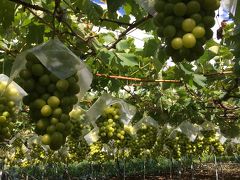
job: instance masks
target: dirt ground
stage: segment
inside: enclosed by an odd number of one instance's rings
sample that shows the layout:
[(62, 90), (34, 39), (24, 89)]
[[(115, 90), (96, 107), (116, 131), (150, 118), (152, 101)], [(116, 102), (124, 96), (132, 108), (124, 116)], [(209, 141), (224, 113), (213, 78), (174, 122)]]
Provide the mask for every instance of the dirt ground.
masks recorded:
[[(124, 179), (129, 180), (178, 180), (194, 180), (192, 179), (199, 180), (213, 180), (218, 178), (218, 180), (240, 180), (240, 164), (234, 163), (218, 164), (216, 167), (216, 165), (212, 163), (208, 163), (201, 166), (195, 167), (194, 170), (189, 169), (181, 171), (181, 173), (177, 173), (175, 172), (170, 174), (169, 172), (160, 174), (158, 175), (147, 176), (143, 177), (143, 175), (129, 176)], [(114, 177), (116, 178), (111, 178), (111, 180), (118, 180), (123, 179), (123, 177), (119, 178)]]

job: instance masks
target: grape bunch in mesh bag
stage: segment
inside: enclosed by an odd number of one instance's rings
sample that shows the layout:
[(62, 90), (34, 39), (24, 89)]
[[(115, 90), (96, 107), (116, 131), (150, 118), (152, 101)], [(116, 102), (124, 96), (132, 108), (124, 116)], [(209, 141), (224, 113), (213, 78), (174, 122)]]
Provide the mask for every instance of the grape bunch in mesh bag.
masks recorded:
[(52, 150), (56, 150), (60, 148), (65, 142), (67, 136), (71, 133), (72, 125), (70, 119), (69, 112), (73, 109), (73, 105), (77, 103), (78, 99), (77, 95), (80, 91), (78, 80), (77, 72), (73, 75), (65, 79), (61, 79), (57, 77), (54, 73), (50, 72), (39, 60), (35, 55), (29, 52), (26, 56), (27, 61), (24, 67), (20, 72), (21, 85), (28, 94), (28, 95), (23, 98), (23, 103), (29, 107), (29, 113), (32, 121), (36, 124), (35, 131), (37, 134), (42, 135), (41, 139), (43, 144), (49, 145)]
[(124, 124), (121, 120), (121, 113), (120, 108), (121, 108), (119, 104), (114, 104), (104, 108), (103, 114), (97, 119), (96, 123), (99, 128), (99, 135), (104, 143), (108, 143), (111, 140), (115, 140), (116, 143), (119, 143), (125, 139), (125, 135)]

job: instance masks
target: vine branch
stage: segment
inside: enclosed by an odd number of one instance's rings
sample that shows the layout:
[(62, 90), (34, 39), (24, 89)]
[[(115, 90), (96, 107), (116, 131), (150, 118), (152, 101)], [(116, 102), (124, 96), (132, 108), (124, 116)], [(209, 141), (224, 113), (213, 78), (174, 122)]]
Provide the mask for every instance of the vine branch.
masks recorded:
[[(101, 77), (103, 77), (113, 79), (117, 79), (126, 80), (142, 82), (146, 82), (161, 83), (161, 82), (166, 83), (182, 83), (182, 81), (180, 80), (164, 80), (149, 79), (139, 78), (123, 76), (113, 75), (109, 75), (98, 73), (97, 72), (96, 76)], [(202, 75), (206, 76), (213, 76), (224, 75), (231, 74), (234, 72), (230, 71), (226, 71), (226, 72), (217, 73), (205, 74)], [(186, 89), (190, 91), (187, 86), (185, 82), (184, 84), (186, 88)], [(192, 91), (191, 94), (194, 96), (198, 96), (194, 94), (192, 94)]]
[(133, 25), (132, 24), (124, 22), (122, 22), (114, 20), (104, 18), (100, 18), (100, 21), (103, 22), (103, 21), (115, 23), (121, 26), (122, 25), (129, 26)]
[(209, 77), (223, 75), (221, 76), (230, 75), (234, 74), (233, 71), (224, 71), (222, 72), (213, 73), (205, 74), (202, 75)]
[(179, 80), (162, 80), (146, 79), (140, 78), (128, 77), (124, 76), (110, 75), (103, 74), (97, 73), (96, 76), (101, 77), (116, 79), (127, 80), (135, 81), (146, 82), (153, 82), (157, 83), (161, 82), (168, 83), (181, 83), (181, 81)]
[(240, 108), (236, 106), (234, 107), (229, 107), (223, 104), (223, 102), (219, 100), (214, 100), (214, 102), (213, 100), (214, 104), (219, 105), (221, 105), (219, 106), (225, 110), (235, 110)]
[(142, 19), (130, 25), (126, 30), (121, 33), (116, 41), (110, 46), (107, 48), (110, 49), (115, 48), (116, 44), (120, 41), (122, 40), (122, 38), (126, 36), (128, 32), (137, 27), (149, 19), (153, 17), (151, 15), (147, 15), (149, 16), (146, 16)]

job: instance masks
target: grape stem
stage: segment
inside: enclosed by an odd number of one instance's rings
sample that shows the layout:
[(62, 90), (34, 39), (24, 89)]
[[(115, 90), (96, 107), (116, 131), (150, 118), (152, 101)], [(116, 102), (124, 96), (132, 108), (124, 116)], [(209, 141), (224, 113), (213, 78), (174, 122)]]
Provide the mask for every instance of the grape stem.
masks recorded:
[(47, 9), (44, 8), (37, 5), (35, 5), (25, 2), (22, 0), (10, 0), (8, 1), (14, 2), (18, 4), (20, 4), (24, 6), (25, 7), (27, 7), (35, 10), (39, 10), (45, 12), (49, 14), (51, 14), (51, 12)]
[(57, 14), (57, 11), (60, 6), (60, 4), (61, 0), (55, 0), (55, 5), (53, 15), (52, 25), (53, 25), (52, 37), (53, 39), (56, 33), (56, 29), (55, 20), (57, 17), (56, 18)]

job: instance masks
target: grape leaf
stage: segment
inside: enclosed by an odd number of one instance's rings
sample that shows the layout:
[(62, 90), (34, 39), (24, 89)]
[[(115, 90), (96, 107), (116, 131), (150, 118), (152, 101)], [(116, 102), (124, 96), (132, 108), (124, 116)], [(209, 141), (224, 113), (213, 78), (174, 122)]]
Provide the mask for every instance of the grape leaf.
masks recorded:
[(5, 32), (12, 23), (14, 19), (14, 5), (15, 7), (14, 3), (7, 0), (2, 0), (1, 2), (0, 19), (0, 24), (2, 27), (3, 32)]
[(193, 74), (193, 81), (198, 85), (202, 87), (204, 87), (206, 84), (203, 82), (206, 81), (206, 77), (202, 75), (197, 74)]
[(99, 21), (103, 14), (103, 10), (102, 7), (96, 4), (89, 0), (83, 0), (79, 1), (75, 1), (75, 2), (77, 6), (82, 12), (86, 13), (88, 18), (95, 24), (100, 24), (100, 21)]
[(111, 63), (113, 61), (115, 61), (116, 57), (115, 53), (106, 49), (103, 49), (99, 51), (98, 56), (102, 61), (103, 62), (107, 65)]
[(146, 57), (150, 57), (155, 55), (159, 47), (159, 40), (155, 39), (150, 39), (144, 43), (143, 56)]
[(124, 66), (134, 66), (138, 65), (137, 58), (134, 54), (124, 53), (116, 53), (118, 57), (122, 62), (120, 63)]
[(240, 2), (238, 0), (235, 14), (235, 18), (239, 21), (240, 21)]
[(129, 40), (122, 40), (118, 43), (117, 43), (116, 47), (118, 51), (122, 51), (130, 48), (130, 44)]
[(190, 86), (194, 86), (193, 82), (194, 82), (198, 85), (202, 87), (204, 87), (206, 84), (203, 82), (206, 81), (206, 77), (205, 77), (202, 75), (194, 73), (190, 67), (192, 67), (192, 65), (189, 65), (181, 63), (180, 66), (181, 70), (185, 73), (185, 77), (184, 78), (188, 80)]
[(45, 26), (43, 25), (39, 25), (31, 24), (30, 26), (29, 24), (29, 28), (28, 26), (29, 30), (27, 36), (27, 41), (30, 45), (30, 43), (34, 43), (39, 44), (43, 42), (43, 38)]
[(107, 0), (108, 11), (111, 13), (115, 13), (125, 2), (124, 0), (116, 0), (118, 1), (111, 0)]

